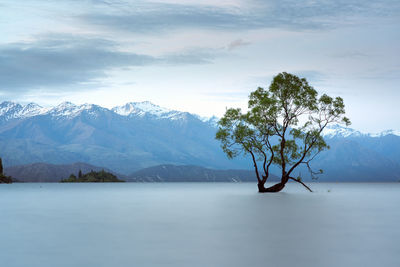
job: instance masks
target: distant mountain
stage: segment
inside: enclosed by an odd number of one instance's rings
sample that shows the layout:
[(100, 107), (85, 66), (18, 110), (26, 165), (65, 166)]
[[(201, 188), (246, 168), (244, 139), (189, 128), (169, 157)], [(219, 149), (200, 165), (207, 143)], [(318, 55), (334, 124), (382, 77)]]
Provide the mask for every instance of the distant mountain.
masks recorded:
[[(58, 165), (43, 163), (34, 163), (34, 164), (14, 166), (5, 168), (4, 173), (9, 176), (11, 176), (17, 180), (21, 182), (58, 182), (62, 179), (68, 178), (72, 174), (77, 176), (80, 169), (84, 174), (93, 171), (100, 171), (104, 168), (83, 163), (77, 163), (65, 165)], [(121, 179), (125, 178), (125, 176), (114, 173)], [(107, 169), (106, 169), (104, 170), (108, 172), (113, 172)]]
[(364, 133), (345, 127), (334, 125), (324, 131), (324, 136), (331, 149), (318, 156), (313, 164), (316, 169), (323, 169), (325, 174), (321, 176), (321, 179), (330, 179), (338, 181), (400, 181), (400, 137), (396, 131), (391, 130), (376, 134)]
[(0, 103), (0, 153), (4, 160), (6, 166), (26, 164), (37, 162), (45, 162), (55, 164), (66, 164), (76, 162), (86, 162), (93, 165), (102, 166), (127, 174), (146, 167), (162, 164), (194, 164), (214, 168), (246, 168), (251, 165), (242, 160), (231, 161), (227, 159), (214, 137), (215, 133), (215, 118), (206, 119), (190, 113), (170, 110), (160, 107), (149, 102), (132, 102), (120, 107), (116, 107), (110, 110), (93, 104), (76, 105), (66, 102), (52, 108), (45, 109), (33, 104), (28, 104), (34, 108), (29, 112), (21, 112), (28, 107), (9, 102)]
[[(2, 102), (0, 106), (0, 154), (5, 166), (11, 166), (41, 162), (56, 164), (71, 164), (75, 162), (85, 162), (92, 165), (104, 167), (126, 175), (144, 168), (160, 165), (194, 165), (212, 169), (252, 169), (251, 159), (243, 158), (228, 160), (215, 137), (218, 119), (217, 117), (206, 118), (190, 113), (167, 109), (148, 102), (132, 102), (110, 109), (91, 104), (77, 105), (67, 102), (51, 108), (44, 108), (34, 103), (26, 105), (10, 102)], [(324, 174), (320, 176), (320, 181), (400, 181), (400, 133), (393, 130), (386, 131), (376, 134), (363, 133), (350, 128), (334, 125), (327, 128), (323, 134), (331, 149), (318, 155), (311, 164), (317, 169), (324, 169)], [(295, 173), (301, 175), (306, 180), (310, 179), (305, 168), (301, 168)], [(272, 172), (279, 174), (280, 170), (275, 167)]]
[(15, 119), (25, 118), (34, 116), (42, 114), (47, 112), (48, 110), (34, 103), (32, 103), (25, 105), (21, 105), (17, 103), (6, 101), (7, 102), (0, 103), (0, 122), (9, 121)]
[[(328, 143), (331, 147), (331, 149), (320, 154), (311, 164), (315, 170), (323, 169), (324, 173), (318, 177), (320, 181), (355, 182), (395, 182), (400, 181), (400, 164), (398, 163), (398, 159), (394, 159), (387, 155), (376, 152), (372, 147), (362, 145), (358, 142), (353, 140), (349, 140), (345, 138), (328, 140)], [(308, 172), (305, 168), (301, 168), (297, 171), (309, 178)]]
[[(198, 166), (190, 165), (177, 166), (175, 165), (159, 165), (140, 170), (128, 176), (127, 181), (140, 182), (256, 182), (257, 180), (254, 171), (248, 170), (220, 170), (210, 169)], [(272, 175), (270, 178), (271, 181), (277, 181), (279, 177)]]
[(367, 138), (376, 138), (394, 135), (395, 136), (400, 136), (400, 131), (392, 130), (394, 129), (388, 130), (386, 130), (379, 133), (366, 133), (352, 129), (353, 128), (346, 127), (336, 124), (332, 125), (330, 125), (325, 128), (322, 134), (324, 137), (329, 138), (356, 138), (360, 137)]

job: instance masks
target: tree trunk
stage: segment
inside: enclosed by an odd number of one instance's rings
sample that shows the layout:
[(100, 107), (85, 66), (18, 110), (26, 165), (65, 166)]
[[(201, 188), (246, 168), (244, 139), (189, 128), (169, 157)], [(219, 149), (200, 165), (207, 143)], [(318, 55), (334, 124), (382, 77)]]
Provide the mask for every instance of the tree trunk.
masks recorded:
[(261, 180), (258, 184), (259, 193), (271, 193), (280, 192), (285, 186), (289, 179), (290, 179), (301, 184), (308, 190), (311, 192), (313, 192), (310, 188), (299, 179), (294, 178), (292, 177), (286, 176), (281, 179), (281, 182), (278, 183), (270, 187), (266, 188), (265, 187), (265, 181)]
[(272, 193), (279, 192), (284, 188), (286, 183), (281, 182), (267, 188), (266, 189), (263, 183), (258, 183), (259, 194), (260, 193)]

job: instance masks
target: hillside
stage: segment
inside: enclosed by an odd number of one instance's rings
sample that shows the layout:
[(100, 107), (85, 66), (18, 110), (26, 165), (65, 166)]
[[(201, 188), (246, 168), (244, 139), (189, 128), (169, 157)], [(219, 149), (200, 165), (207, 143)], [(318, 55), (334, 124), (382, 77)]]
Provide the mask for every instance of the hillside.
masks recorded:
[[(104, 168), (84, 163), (77, 163), (71, 164), (59, 165), (44, 163), (35, 163), (33, 164), (23, 165), (8, 167), (4, 169), (5, 174), (11, 176), (21, 182), (58, 182), (62, 179), (68, 178), (72, 174), (77, 176), (80, 169), (83, 173), (87, 173), (91, 171), (100, 171)], [(116, 174), (123, 179), (124, 175), (120, 175)], [(110, 170), (106, 169), (106, 171), (111, 172)]]
[(83, 174), (80, 172), (78, 176), (72, 174), (67, 178), (60, 181), (62, 183), (100, 183), (121, 182), (126, 182), (123, 180), (121, 180), (111, 173), (103, 170), (97, 172), (92, 170), (93, 171)]

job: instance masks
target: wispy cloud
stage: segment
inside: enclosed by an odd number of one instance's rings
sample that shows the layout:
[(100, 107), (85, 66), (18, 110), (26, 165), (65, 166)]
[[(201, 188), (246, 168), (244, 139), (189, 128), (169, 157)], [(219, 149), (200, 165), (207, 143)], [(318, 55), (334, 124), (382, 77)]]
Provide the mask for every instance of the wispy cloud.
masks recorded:
[(74, 37), (71, 38), (63, 37), (61, 38), (42, 39), (31, 43), (17, 43), (4, 45), (0, 46), (0, 70), (1, 90), (11, 89), (14, 91), (24, 91), (28, 88), (34, 88), (47, 86), (49, 88), (60, 86), (77, 84), (87, 82), (100, 77), (104, 77), (106, 71), (115, 68), (153, 64), (158, 59), (146, 55), (116, 51), (115, 44), (109, 41), (101, 39), (78, 38)]
[(70, 86), (71, 90), (81, 90), (81, 87), (76, 85), (92, 84), (96, 85), (95, 80), (107, 77), (109, 70), (152, 65), (166, 65), (206, 64), (211, 62), (220, 53), (215, 50), (196, 48), (177, 53), (155, 56), (131, 52), (120, 51), (116, 43), (106, 39), (67, 35), (48, 35), (28, 43), (16, 43), (0, 45), (0, 92), (12, 91), (12, 93), (23, 92), (44, 87), (48, 90), (57, 90), (61, 87)]
[(229, 7), (225, 8), (218, 6), (196, 5), (148, 2), (136, 2), (126, 1), (123, 6), (119, 3), (103, 12), (90, 12), (80, 17), (89, 24), (131, 32), (151, 34), (170, 30), (192, 28), (233, 31), (266, 28), (284, 28), (294, 30), (303, 30), (333, 28), (348, 23), (356, 16), (390, 16), (398, 14), (400, 7), (399, 1), (391, 0), (386, 1), (338, 0), (314, 1), (280, 0), (261, 1), (249, 1), (249, 7), (245, 9)]

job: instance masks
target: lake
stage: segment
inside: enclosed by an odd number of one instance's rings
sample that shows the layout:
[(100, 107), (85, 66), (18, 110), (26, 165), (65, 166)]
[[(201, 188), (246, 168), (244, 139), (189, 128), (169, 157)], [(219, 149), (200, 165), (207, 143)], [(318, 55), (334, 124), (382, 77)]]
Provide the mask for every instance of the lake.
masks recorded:
[(298, 184), (289, 183), (284, 192), (273, 194), (259, 194), (255, 183), (118, 183), (114, 184), (22, 184), (0, 185), (0, 267), (42, 267), (137, 266), (141, 267), (152, 266), (219, 266), (400, 266), (400, 183), (350, 183), (346, 184), (316, 183), (309, 185), (316, 191), (312, 194)]

